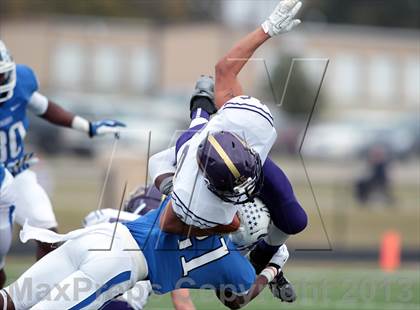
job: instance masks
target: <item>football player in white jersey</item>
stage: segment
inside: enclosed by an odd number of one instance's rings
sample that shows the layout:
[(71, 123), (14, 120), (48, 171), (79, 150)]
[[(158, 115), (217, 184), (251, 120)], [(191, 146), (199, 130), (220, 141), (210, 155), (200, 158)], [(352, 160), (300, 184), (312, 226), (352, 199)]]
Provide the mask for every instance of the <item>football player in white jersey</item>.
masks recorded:
[[(302, 4), (297, 0), (282, 0), (277, 6), (271, 15), (260, 27), (243, 38), (216, 64), (215, 93), (215, 102), (219, 110), (210, 120), (212, 93), (212, 88), (197, 84), (197, 96), (192, 97), (191, 108), (193, 120), (189, 131), (183, 134), (177, 142), (175, 147), (154, 155), (150, 160), (150, 171), (155, 184), (162, 192), (171, 191), (173, 184), (172, 200), (161, 220), (161, 230), (174, 233), (185, 233), (198, 236), (235, 231), (240, 226), (236, 214), (238, 204), (259, 196), (269, 209), (272, 221), (268, 236), (258, 244), (249, 255), (258, 273), (266, 264), (270, 258), (287, 239), (290, 235), (300, 233), (307, 225), (306, 213), (295, 198), (291, 184), (282, 170), (270, 160), (267, 156), (276, 138), (276, 131), (273, 125), (273, 118), (268, 108), (257, 99), (244, 94), (237, 77), (243, 67), (259, 46), (272, 37), (289, 31), (299, 24), (300, 20), (294, 18)], [(280, 274), (275, 281), (281, 284), (285, 277)], [(206, 83), (203, 77), (202, 85)]]
[[(105, 120), (92, 122), (65, 110), (39, 92), (39, 85), (35, 74), (31, 68), (25, 65), (15, 63), (12, 58), (4, 43), (0, 39), (0, 161), (15, 177), (15, 186), (20, 194), (16, 198), (15, 220), (18, 224), (23, 225), (26, 219), (33, 225), (41, 228), (56, 229), (57, 224), (51, 203), (45, 191), (39, 184), (35, 173), (29, 167), (34, 161), (32, 154), (25, 153), (24, 139), (30, 125), (27, 116), (27, 110), (55, 125), (67, 127), (80, 131), (91, 137), (118, 132), (120, 127), (125, 125), (120, 122), (112, 120)], [(38, 259), (53, 249), (51, 245), (38, 242), (37, 255)]]

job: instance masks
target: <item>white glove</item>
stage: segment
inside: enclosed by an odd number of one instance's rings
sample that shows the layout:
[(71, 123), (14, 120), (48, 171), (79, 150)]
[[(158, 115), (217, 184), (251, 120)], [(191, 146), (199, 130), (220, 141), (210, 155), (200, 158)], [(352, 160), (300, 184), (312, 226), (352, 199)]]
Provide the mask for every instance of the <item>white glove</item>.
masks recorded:
[(303, 3), (298, 0), (281, 0), (273, 12), (269, 17), (262, 25), (263, 31), (272, 37), (279, 34), (288, 32), (301, 23), (300, 19), (293, 19), (300, 9)]
[(282, 269), (289, 257), (289, 253), (286, 245), (284, 243), (277, 251), (273, 256), (270, 261), (268, 265), (274, 266), (279, 269)]

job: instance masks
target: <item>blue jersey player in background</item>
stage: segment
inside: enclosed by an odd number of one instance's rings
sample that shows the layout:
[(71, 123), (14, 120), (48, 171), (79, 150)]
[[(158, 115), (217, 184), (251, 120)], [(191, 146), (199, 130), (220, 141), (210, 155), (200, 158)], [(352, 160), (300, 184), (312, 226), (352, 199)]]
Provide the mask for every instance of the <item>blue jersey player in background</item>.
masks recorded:
[[(123, 224), (119, 223), (104, 223), (73, 231), (65, 235), (60, 235), (48, 230), (25, 225), (20, 235), (23, 242), (34, 239), (51, 242), (66, 241), (62, 246), (51, 252), (31, 267), (13, 283), (0, 292), (0, 309), (14, 310), (29, 309), (98, 309), (109, 301), (135, 286), (138, 281), (149, 280), (155, 293), (162, 294), (181, 288), (214, 290), (221, 301), (230, 308), (236, 309), (244, 306), (259, 294), (284, 265), (288, 258), (287, 246), (282, 246), (273, 256), (264, 270), (257, 276), (251, 263), (236, 248), (232, 241), (226, 236), (217, 235), (190, 238), (185, 236), (162, 232), (159, 223), (171, 201), (170, 196), (158, 208), (134, 221)], [(25, 286), (25, 294), (21, 292)]]
[(5, 259), (11, 245), (12, 239), (13, 215), (15, 209), (14, 204), (17, 194), (14, 187), (14, 183), (12, 175), (7, 170), (4, 165), (0, 163), (0, 288), (2, 288), (5, 283), (6, 278), (5, 273), (3, 269), (5, 264)]
[[(4, 43), (0, 40), (0, 160), (15, 177), (15, 186), (19, 194), (16, 199), (16, 220), (21, 226), (27, 219), (33, 226), (55, 230), (57, 226), (56, 219), (52, 209), (51, 203), (45, 191), (38, 183), (35, 173), (28, 169), (34, 159), (31, 154), (25, 153), (24, 140), (26, 133), (30, 128), (26, 112), (29, 110), (53, 124), (68, 127), (85, 133), (91, 137), (104, 134), (117, 132), (124, 124), (113, 120), (106, 120), (95, 122), (90, 122), (65, 110), (40, 93), (37, 79), (33, 71), (28, 66), (15, 64)], [(53, 249), (50, 244), (38, 243), (37, 255), (38, 259)]]

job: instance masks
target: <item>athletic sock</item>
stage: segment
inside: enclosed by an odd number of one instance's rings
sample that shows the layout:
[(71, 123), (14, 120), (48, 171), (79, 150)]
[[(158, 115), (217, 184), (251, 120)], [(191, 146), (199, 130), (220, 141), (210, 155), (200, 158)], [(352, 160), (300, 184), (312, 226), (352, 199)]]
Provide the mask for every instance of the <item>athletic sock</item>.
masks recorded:
[[(201, 113), (206, 113), (207, 115), (207, 119), (209, 119), (209, 116), (213, 114), (217, 111), (214, 105), (214, 104), (209, 98), (200, 96), (195, 96), (191, 101), (191, 111), (190, 115), (191, 119), (194, 119), (194, 112), (195, 112), (199, 109), (203, 110), (202, 111)], [(200, 116), (204, 118), (206, 117), (204, 116)]]
[(191, 112), (191, 119), (193, 120), (197, 118), (203, 118), (207, 120), (211, 119), (209, 113), (204, 110), (201, 108), (197, 108), (197, 109)]
[(274, 246), (267, 244), (265, 240), (261, 239), (256, 246), (250, 253), (250, 261), (254, 267), (258, 275), (266, 266), (269, 262), (273, 255), (276, 253), (280, 246)]
[(199, 125), (201, 125), (205, 124), (209, 121), (210, 117), (209, 113), (204, 110), (201, 108), (197, 108), (191, 112), (191, 122), (189, 128), (193, 128)]

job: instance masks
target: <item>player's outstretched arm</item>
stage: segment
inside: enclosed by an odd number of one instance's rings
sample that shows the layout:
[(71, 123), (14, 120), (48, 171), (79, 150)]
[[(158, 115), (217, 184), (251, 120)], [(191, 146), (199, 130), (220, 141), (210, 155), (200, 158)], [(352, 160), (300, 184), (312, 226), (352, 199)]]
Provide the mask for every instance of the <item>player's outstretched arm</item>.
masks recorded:
[(242, 87), (238, 80), (237, 76), (243, 67), (259, 46), (271, 37), (263, 31), (262, 28), (258, 28), (237, 43), (223, 58), (219, 60), (215, 67), (215, 99), (216, 107), (219, 108), (225, 103), (232, 98), (243, 94)]
[(280, 272), (284, 265), (287, 261), (289, 257), (289, 253), (286, 245), (282, 245), (278, 250), (273, 256), (266, 268), (258, 275), (254, 283), (246, 294), (242, 295), (237, 295), (230, 290), (220, 291), (216, 291), (216, 295), (223, 304), (231, 309), (239, 309), (247, 305), (251, 301), (259, 295), (263, 290)]
[(72, 128), (86, 133), (91, 137), (112, 133), (118, 133), (121, 127), (125, 127), (124, 123), (114, 120), (104, 120), (93, 122), (91, 122), (64, 109), (41, 94), (36, 91), (32, 96), (29, 102), (29, 109), (39, 116), (56, 125)]
[(215, 98), (216, 106), (219, 108), (227, 101), (236, 96), (243, 95), (242, 87), (238, 80), (237, 76), (249, 59), (260, 46), (271, 37), (291, 30), (300, 23), (300, 20), (294, 18), (303, 4), (298, 0), (281, 0), (273, 12), (265, 22), (258, 28), (239, 41), (234, 46), (223, 58), (219, 60), (215, 67)]

